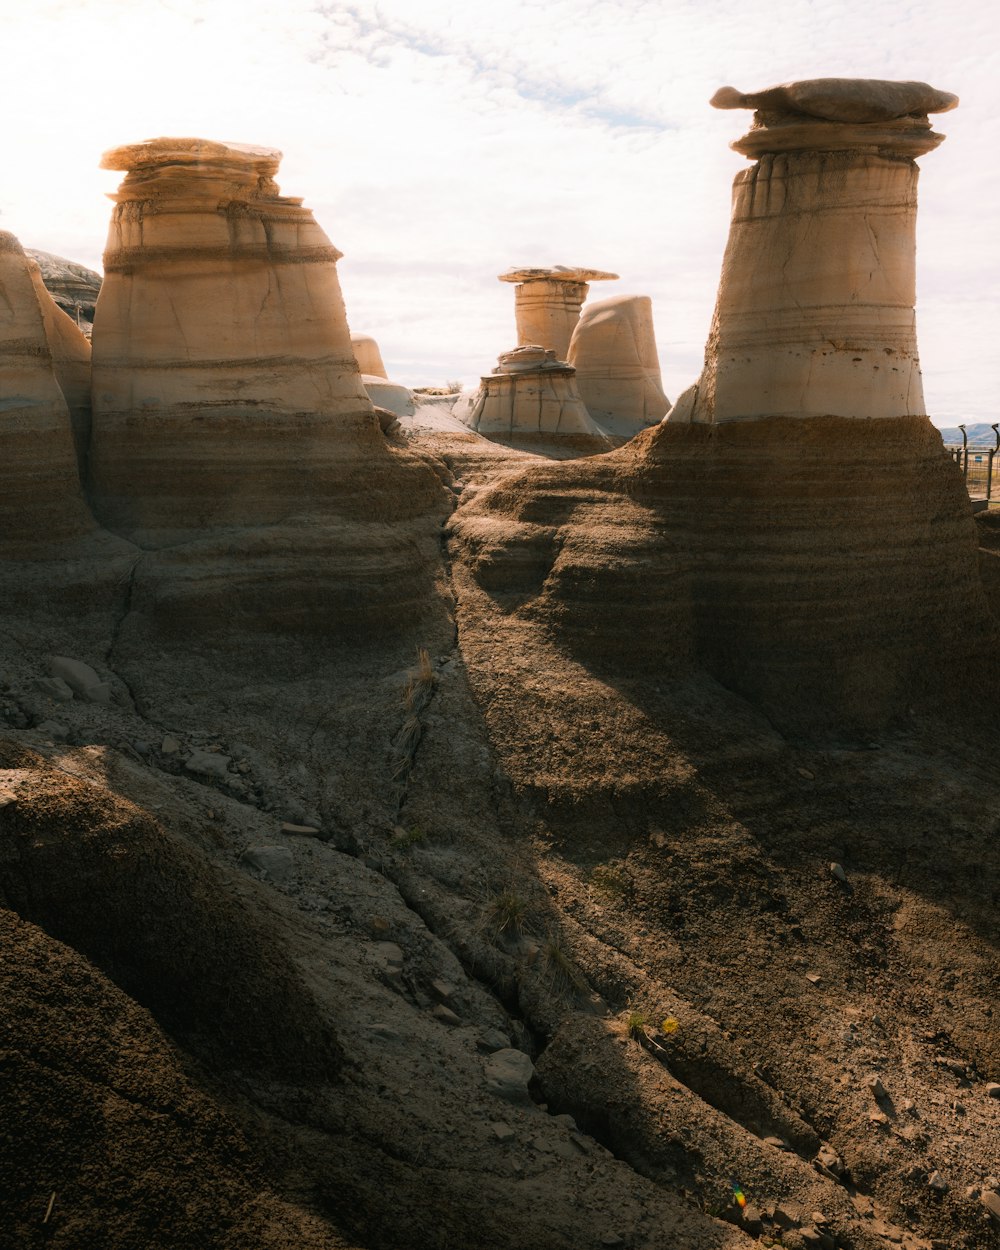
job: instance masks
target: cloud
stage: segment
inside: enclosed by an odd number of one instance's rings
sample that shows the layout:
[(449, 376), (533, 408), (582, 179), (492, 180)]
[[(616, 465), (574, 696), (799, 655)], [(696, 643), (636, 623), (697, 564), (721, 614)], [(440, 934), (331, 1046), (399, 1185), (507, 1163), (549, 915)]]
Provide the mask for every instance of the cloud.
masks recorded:
[(745, 162), (726, 147), (749, 118), (708, 108), (707, 99), (724, 82), (747, 90), (795, 77), (838, 75), (923, 78), (964, 97), (961, 110), (942, 119), (950, 140), (922, 162), (918, 313), (927, 393), (936, 411), (979, 421), (992, 412), (1000, 368), (988, 346), (997, 329), (1000, 247), (989, 218), (1000, 191), (992, 150), (992, 101), (1000, 68), (991, 14), (972, 0), (939, 8), (926, 2), (872, 6), (869, 0), (788, 0), (779, 10), (768, 0), (505, 0), (354, 0), (350, 3), (254, 0), (36, 0), (5, 18), (5, 74), (0, 83), (6, 166), (0, 222), (27, 243), (97, 264), (116, 176), (96, 170), (102, 148), (159, 134), (193, 134), (274, 145), (286, 152), (279, 180), (286, 193), (303, 196), (345, 257), (340, 266), (351, 325), (378, 338), (391, 373), (411, 385), (479, 375), (514, 341), (512, 296), (494, 275), (514, 263), (594, 264), (623, 275), (598, 293), (640, 292), (652, 295), (667, 392), (673, 396), (698, 374), (728, 226), (729, 182)]

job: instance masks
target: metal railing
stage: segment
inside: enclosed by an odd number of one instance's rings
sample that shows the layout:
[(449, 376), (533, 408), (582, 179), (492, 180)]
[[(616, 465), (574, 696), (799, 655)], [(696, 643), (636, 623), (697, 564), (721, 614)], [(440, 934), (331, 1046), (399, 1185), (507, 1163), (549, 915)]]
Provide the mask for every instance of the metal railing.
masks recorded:
[(995, 497), (1000, 501), (1000, 459), (1000, 422), (991, 425), (995, 438), (995, 445), (990, 448), (974, 445), (970, 447), (965, 425), (957, 426), (962, 434), (962, 445), (946, 444), (946, 451), (962, 470), (967, 490), (971, 499), (982, 504), (989, 504)]

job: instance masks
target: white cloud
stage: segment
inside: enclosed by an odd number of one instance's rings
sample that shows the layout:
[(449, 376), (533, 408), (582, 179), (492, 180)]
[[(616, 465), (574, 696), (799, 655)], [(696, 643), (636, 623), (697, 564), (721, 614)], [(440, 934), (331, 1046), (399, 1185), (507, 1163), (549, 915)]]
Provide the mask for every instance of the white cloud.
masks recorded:
[(392, 374), (411, 384), (476, 375), (513, 343), (512, 292), (494, 276), (512, 263), (577, 263), (615, 269), (622, 278), (594, 295), (634, 290), (652, 295), (667, 392), (674, 395), (698, 373), (727, 230), (729, 182), (744, 161), (726, 149), (748, 117), (709, 109), (706, 99), (724, 82), (749, 90), (793, 77), (836, 75), (923, 78), (963, 96), (963, 108), (941, 120), (949, 142), (922, 162), (918, 313), (928, 401), (936, 417), (991, 417), (1000, 379), (992, 342), (996, 335), (1000, 246), (991, 222), (998, 191), (990, 112), (1000, 69), (994, 16), (974, 0), (941, 6), (856, 0), (765, 0), (504, 0), (355, 0), (351, 3), (288, 0), (37, 0), (5, 19), (5, 73), (0, 83), (7, 174), (0, 224), (26, 242), (94, 264), (100, 259), (109, 207), (102, 195), (118, 178), (95, 168), (103, 148), (155, 135), (184, 133), (275, 145), (287, 153), (278, 179), (288, 194), (303, 195), (345, 257), (340, 266), (352, 327), (376, 335)]

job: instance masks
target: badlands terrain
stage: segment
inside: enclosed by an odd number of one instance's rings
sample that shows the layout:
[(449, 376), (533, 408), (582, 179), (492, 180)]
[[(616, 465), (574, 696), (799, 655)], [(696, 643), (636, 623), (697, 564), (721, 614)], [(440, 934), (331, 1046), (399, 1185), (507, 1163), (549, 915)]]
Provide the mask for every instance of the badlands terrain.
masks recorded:
[(500, 1250), (625, 1247), (635, 1250), (990, 1250), (1000, 1237), (1000, 966), (998, 955), (1000, 536), (994, 512), (973, 515), (960, 473), (924, 412), (913, 315), (916, 158), (942, 142), (927, 119), (958, 102), (924, 84), (815, 80), (748, 95), (725, 88), (717, 105), (753, 109), (716, 310), (701, 378), (670, 405), (656, 363), (647, 299), (585, 303), (593, 269), (512, 269), (518, 336), (474, 395), (400, 395), (371, 337), (349, 332), (332, 246), (300, 199), (280, 194), (275, 151), (193, 139), (159, 139), (112, 150), (103, 160), (121, 172), (91, 343), (48, 294), (65, 264), (36, 268), (13, 235), (0, 242), (0, 905), (0, 1246), (26, 1250)]

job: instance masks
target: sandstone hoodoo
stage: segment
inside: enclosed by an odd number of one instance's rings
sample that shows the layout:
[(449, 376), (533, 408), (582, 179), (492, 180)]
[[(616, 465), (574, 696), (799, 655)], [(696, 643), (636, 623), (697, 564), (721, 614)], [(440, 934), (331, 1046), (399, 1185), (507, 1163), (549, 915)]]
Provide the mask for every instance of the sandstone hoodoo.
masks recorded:
[[(734, 146), (760, 160), (736, 181), (733, 222), (702, 377), (676, 404), (664, 422), (618, 451), (590, 462), (533, 468), (462, 507), (454, 524), (457, 542), (485, 588), (506, 594), (568, 647), (630, 674), (696, 665), (764, 708), (777, 724), (802, 729), (871, 729), (926, 698), (950, 697), (940, 657), (960, 650), (994, 688), (996, 632), (976, 569), (975, 533), (963, 484), (923, 410), (913, 315), (915, 156), (939, 144), (920, 108), (952, 106), (953, 98), (921, 86), (823, 80), (764, 93), (754, 128)], [(511, 522), (507, 542), (498, 543), (497, 511)], [(834, 113), (832, 120), (803, 111), (806, 105)]]
[(671, 406), (663, 391), (652, 317), (652, 304), (649, 297), (624, 295), (592, 303), (584, 308), (570, 343), (568, 362), (575, 368), (579, 393), (590, 415), (614, 434), (630, 436), (662, 419)]
[(590, 282), (618, 279), (618, 274), (598, 270), (557, 266), (550, 268), (512, 268), (499, 275), (499, 280), (515, 284), (515, 317), (519, 346), (539, 345), (552, 351), (558, 360), (567, 361), (572, 334), (581, 316), (581, 308), (587, 296)]
[(385, 367), (377, 341), (371, 336), (359, 334), (351, 334), (351, 341), (352, 348), (361, 374), (384, 379), (388, 379), (388, 374)]
[[(0, 231), (0, 509), (0, 553), (7, 560), (33, 559), (93, 530), (94, 524), (82, 495), (67, 398), (57, 378), (53, 349), (45, 331), (48, 325), (58, 332), (66, 318), (55, 306), (44, 287), (32, 279), (37, 267), (28, 259), (14, 235)], [(62, 366), (65, 361), (58, 338), (54, 344)]]
[(362, 376), (362, 380), (367, 396), (376, 407), (394, 413), (397, 417), (411, 415), (415, 408), (413, 398), (408, 388), (390, 381), (376, 340), (368, 335), (351, 335), (351, 344)]
[(491, 439), (541, 447), (551, 444), (577, 445), (580, 450), (602, 451), (611, 447), (603, 433), (590, 417), (576, 387), (575, 370), (552, 351), (538, 345), (525, 345), (500, 355), (493, 373), (482, 377), (480, 388), (461, 417), (473, 430)]
[(711, 101), (718, 108), (756, 108), (753, 127), (731, 147), (757, 162), (735, 178), (731, 227), (704, 371), (696, 387), (679, 399), (670, 419), (715, 422), (774, 417), (833, 416), (875, 418), (926, 415), (915, 333), (915, 235), (918, 170), (913, 158), (933, 150), (944, 138), (932, 130), (926, 112), (955, 108), (957, 98), (922, 84), (823, 79), (788, 84), (749, 96), (724, 87)]
[(93, 337), (93, 431), (89, 473), (96, 508), (108, 526), (155, 546), (211, 527), (271, 523), (293, 514), (335, 508), (361, 489), (359, 475), (365, 474), (373, 513), (399, 511), (398, 490), (379, 476), (391, 461), (355, 361), (336, 269), (339, 254), (299, 198), (281, 196), (274, 180), (281, 154), (270, 149), (189, 138), (163, 138), (117, 148), (104, 155), (103, 167), (128, 171), (115, 199)]

